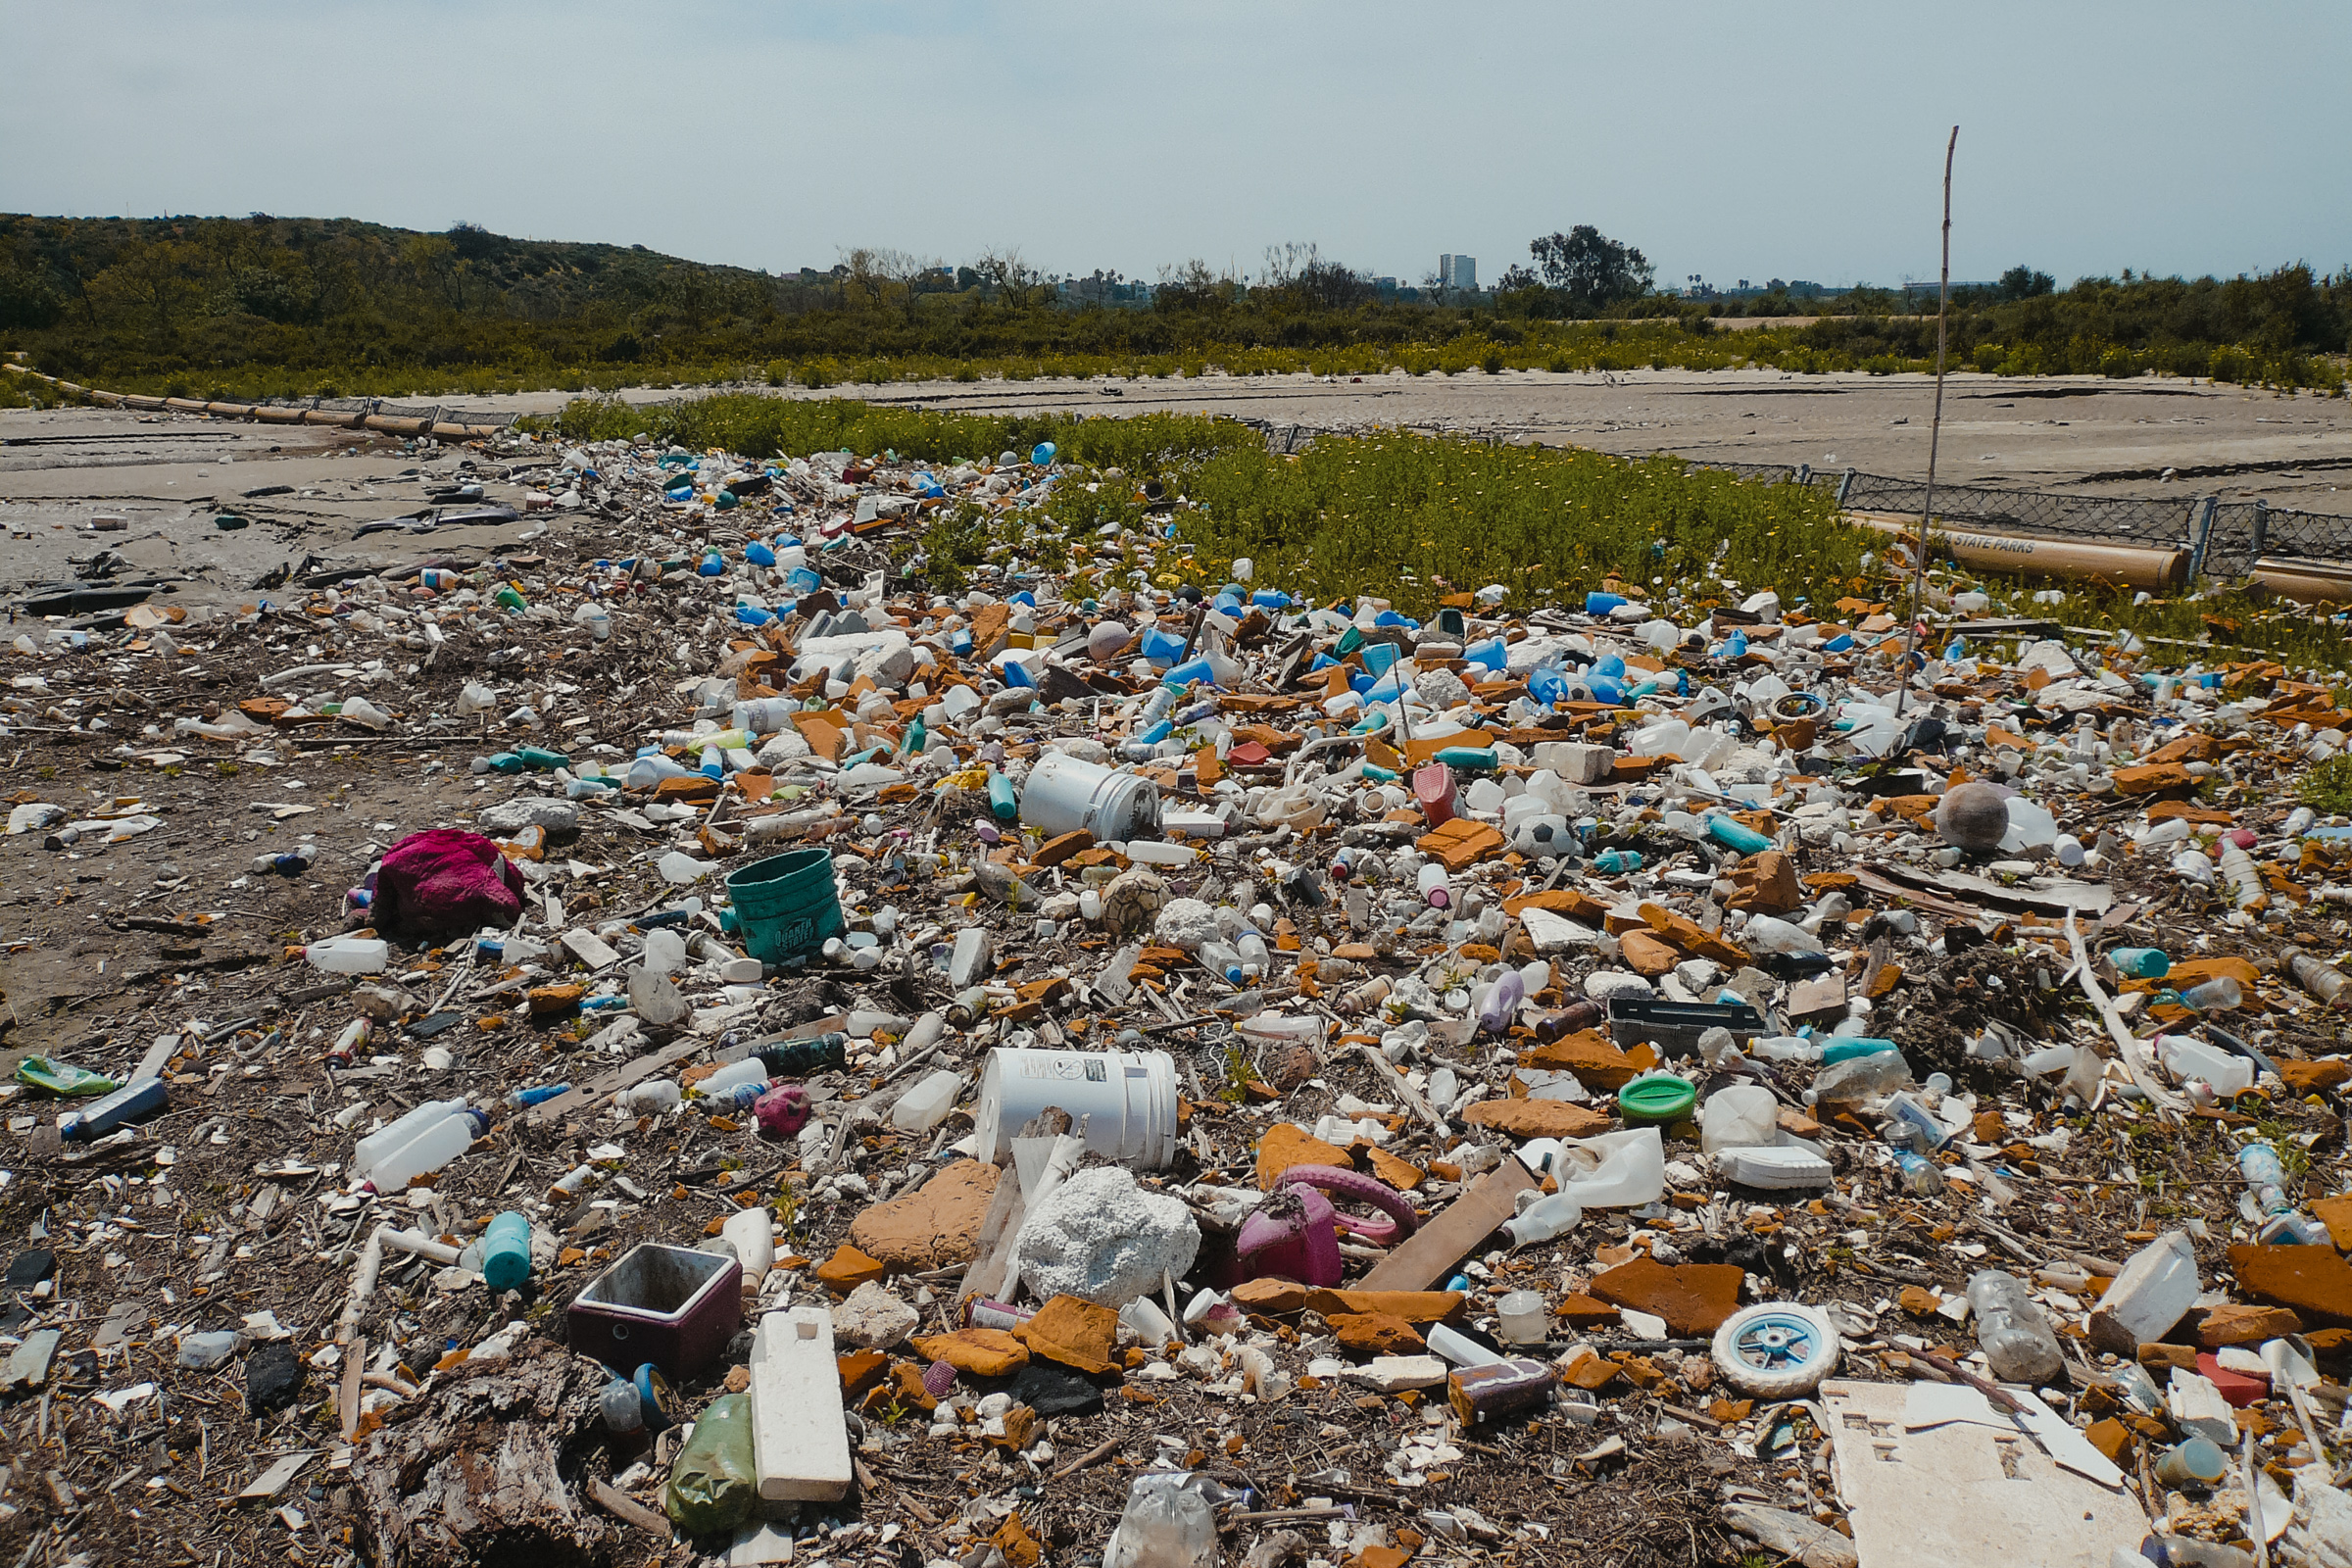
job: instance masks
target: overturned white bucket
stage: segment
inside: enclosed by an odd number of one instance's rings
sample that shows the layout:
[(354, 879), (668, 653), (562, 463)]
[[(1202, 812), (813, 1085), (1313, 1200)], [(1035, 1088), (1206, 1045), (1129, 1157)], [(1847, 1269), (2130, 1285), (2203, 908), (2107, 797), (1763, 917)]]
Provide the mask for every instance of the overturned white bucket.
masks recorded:
[(1157, 786), (1147, 778), (1053, 752), (1039, 759), (1021, 789), (1019, 811), (1020, 822), (1054, 837), (1083, 828), (1099, 843), (1123, 843), (1136, 839), (1156, 839), (1160, 834), (1161, 798)]
[(982, 1071), (977, 1117), (977, 1153), (982, 1160), (999, 1163), (1009, 1157), (1013, 1136), (1030, 1120), (1048, 1107), (1059, 1107), (1085, 1126), (1088, 1152), (1143, 1169), (1159, 1169), (1171, 1162), (1178, 1147), (1178, 1080), (1172, 1057), (1162, 1051), (1089, 1053), (999, 1048), (991, 1051)]

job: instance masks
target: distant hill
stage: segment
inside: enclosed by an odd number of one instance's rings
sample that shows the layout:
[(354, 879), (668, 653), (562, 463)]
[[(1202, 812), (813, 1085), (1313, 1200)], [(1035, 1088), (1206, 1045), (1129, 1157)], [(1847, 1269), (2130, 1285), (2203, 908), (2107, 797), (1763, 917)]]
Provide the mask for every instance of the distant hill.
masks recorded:
[(346, 219), (277, 218), (257, 214), (249, 218), (65, 219), (0, 214), (0, 335), (65, 371), (142, 373), (188, 367), (228, 368), (250, 363), (356, 365), (495, 363), (517, 358), (576, 363), (638, 360), (650, 339), (676, 330), (698, 338), (723, 322), (769, 320), (789, 308), (820, 309), (837, 289), (828, 273), (772, 274), (692, 262), (636, 247), (513, 239), (466, 223), (431, 234)]

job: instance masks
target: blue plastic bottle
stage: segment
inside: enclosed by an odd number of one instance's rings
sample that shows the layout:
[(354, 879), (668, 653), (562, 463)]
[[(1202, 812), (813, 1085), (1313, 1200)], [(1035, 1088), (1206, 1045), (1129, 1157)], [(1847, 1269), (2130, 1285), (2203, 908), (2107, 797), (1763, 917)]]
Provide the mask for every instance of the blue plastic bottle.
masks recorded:
[(1171, 667), (1162, 675), (1162, 685), (1167, 686), (1181, 686), (1195, 682), (1214, 682), (1214, 673), (1206, 658), (1197, 658)]
[(987, 792), (993, 814), (1001, 821), (1014, 821), (1018, 815), (1018, 805), (1015, 789), (1011, 780), (1003, 773), (991, 770), (987, 782)]
[(519, 1212), (511, 1210), (497, 1214), (485, 1231), (481, 1246), (482, 1277), (493, 1292), (502, 1292), (519, 1289), (528, 1282), (531, 1272), (531, 1227), (529, 1219)]
[(1707, 833), (1710, 838), (1739, 854), (1753, 855), (1772, 848), (1774, 841), (1722, 812), (1710, 811), (1705, 816)]

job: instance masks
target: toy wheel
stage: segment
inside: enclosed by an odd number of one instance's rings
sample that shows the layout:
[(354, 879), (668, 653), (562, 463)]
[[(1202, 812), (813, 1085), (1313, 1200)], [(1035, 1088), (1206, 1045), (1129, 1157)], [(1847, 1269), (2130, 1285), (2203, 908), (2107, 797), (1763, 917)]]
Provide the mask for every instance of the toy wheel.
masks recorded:
[(1743, 1394), (1766, 1398), (1788, 1398), (1808, 1394), (1835, 1369), (1840, 1352), (1838, 1333), (1826, 1315), (1811, 1307), (1789, 1302), (1769, 1302), (1741, 1309), (1718, 1328), (1712, 1344), (1712, 1358), (1719, 1372)]

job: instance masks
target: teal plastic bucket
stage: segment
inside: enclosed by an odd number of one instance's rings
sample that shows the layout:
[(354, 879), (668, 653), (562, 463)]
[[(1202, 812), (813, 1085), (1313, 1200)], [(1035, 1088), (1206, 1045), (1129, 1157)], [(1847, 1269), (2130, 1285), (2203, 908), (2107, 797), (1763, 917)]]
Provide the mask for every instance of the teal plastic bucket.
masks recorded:
[(811, 951), (844, 929), (830, 850), (803, 848), (761, 859), (728, 875), (726, 882), (747, 953), (765, 963), (782, 963)]

